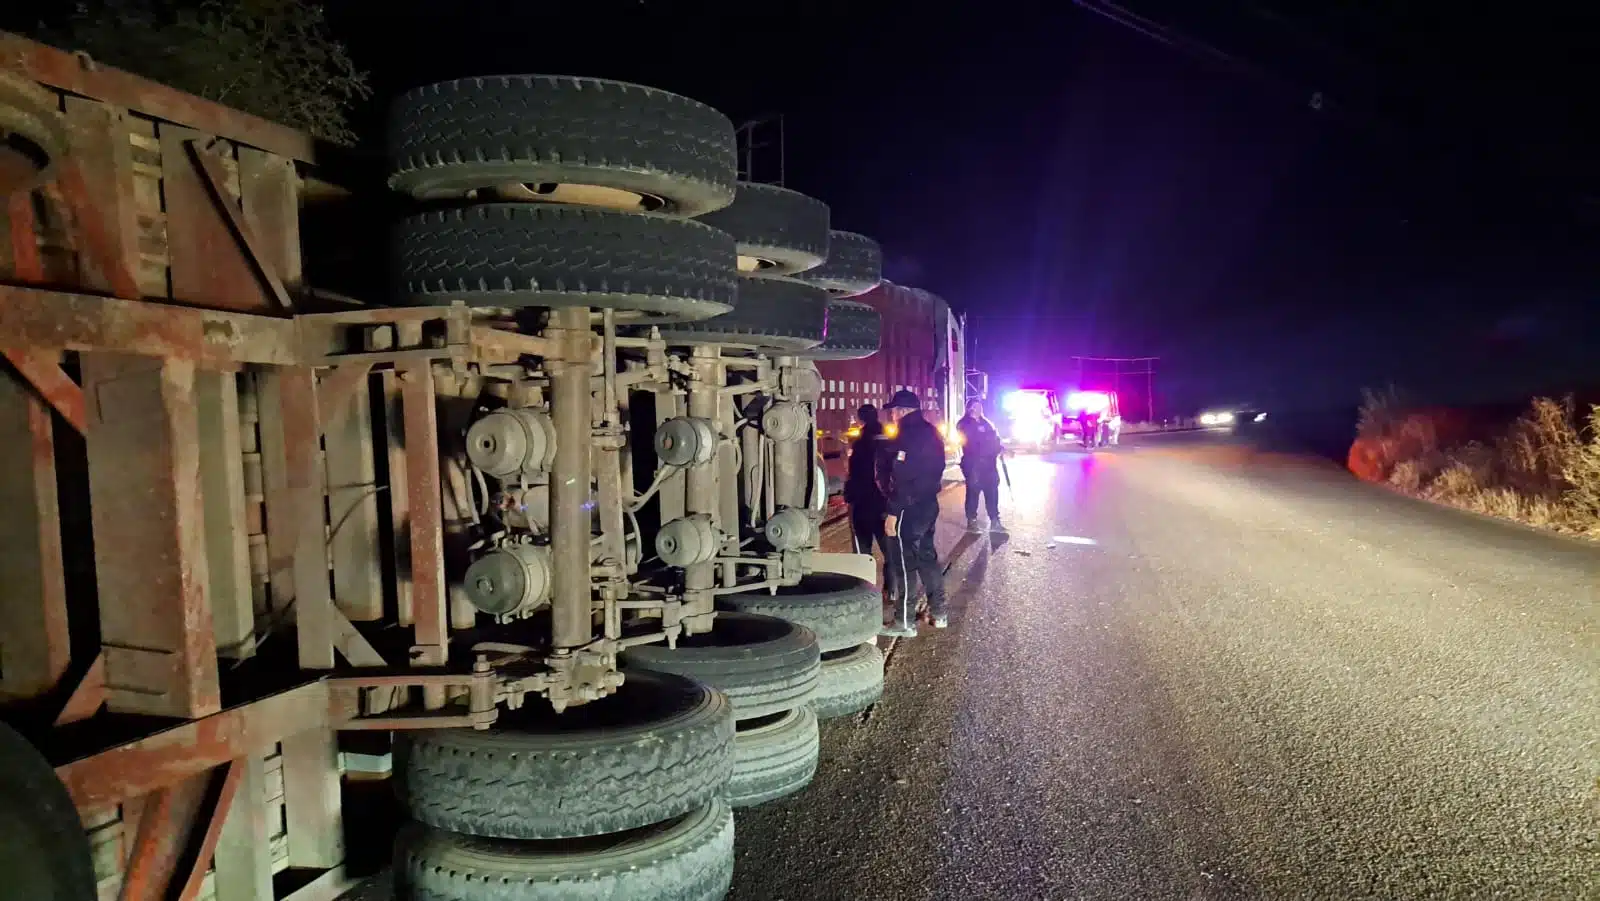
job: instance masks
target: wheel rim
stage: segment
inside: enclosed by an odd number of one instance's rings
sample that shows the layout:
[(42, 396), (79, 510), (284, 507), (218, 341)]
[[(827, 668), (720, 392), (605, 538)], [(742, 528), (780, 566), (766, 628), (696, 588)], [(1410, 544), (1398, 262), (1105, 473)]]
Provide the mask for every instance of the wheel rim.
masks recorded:
[(656, 212), (666, 209), (669, 205), (665, 199), (656, 195), (602, 185), (577, 183), (512, 183), (491, 189), (495, 199), (516, 202), (537, 202), (606, 209), (623, 212)]
[(737, 257), (737, 267), (739, 272), (746, 274), (777, 270), (782, 268), (782, 264), (772, 258), (742, 254)]

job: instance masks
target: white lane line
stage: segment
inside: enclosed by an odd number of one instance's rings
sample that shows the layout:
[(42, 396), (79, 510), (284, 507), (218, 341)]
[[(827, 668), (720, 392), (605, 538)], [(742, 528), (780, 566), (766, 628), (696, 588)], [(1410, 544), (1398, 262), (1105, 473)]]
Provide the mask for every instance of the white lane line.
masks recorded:
[(1053, 536), (1053, 541), (1060, 544), (1087, 546), (1097, 546), (1097, 541), (1089, 537), (1066, 536)]

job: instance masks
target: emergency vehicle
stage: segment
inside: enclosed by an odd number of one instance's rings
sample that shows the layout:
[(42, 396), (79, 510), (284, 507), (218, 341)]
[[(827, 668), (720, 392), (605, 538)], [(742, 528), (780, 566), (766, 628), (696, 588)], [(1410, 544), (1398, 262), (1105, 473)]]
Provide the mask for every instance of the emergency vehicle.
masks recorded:
[[(1013, 448), (1048, 449), (1059, 445), (1071, 435), (1075, 435), (1084, 447), (1114, 446), (1120, 438), (1121, 420), (1117, 392), (1079, 390), (1070, 392), (1064, 396), (1050, 388), (1029, 388), (1010, 392), (1002, 400), (1004, 439)], [(1086, 438), (1082, 434), (1082, 421), (1085, 413), (1092, 415), (1099, 426), (1097, 434)]]

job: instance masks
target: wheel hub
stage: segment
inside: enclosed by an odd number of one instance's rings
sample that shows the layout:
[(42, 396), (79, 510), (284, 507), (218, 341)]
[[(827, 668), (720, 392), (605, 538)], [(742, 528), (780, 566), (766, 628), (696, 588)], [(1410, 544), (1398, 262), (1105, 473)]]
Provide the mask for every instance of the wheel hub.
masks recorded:
[(492, 190), (498, 199), (511, 201), (549, 203), (608, 209), (624, 212), (654, 212), (667, 208), (667, 203), (663, 198), (653, 195), (600, 185), (557, 183), (511, 183)]

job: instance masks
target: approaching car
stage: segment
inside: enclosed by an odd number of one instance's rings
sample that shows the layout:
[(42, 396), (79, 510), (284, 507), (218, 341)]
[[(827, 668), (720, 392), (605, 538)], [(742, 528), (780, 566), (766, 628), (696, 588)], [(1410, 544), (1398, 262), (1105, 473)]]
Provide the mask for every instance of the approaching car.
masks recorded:
[(1268, 421), (1268, 414), (1263, 411), (1252, 409), (1242, 409), (1235, 412), (1234, 420), (1232, 426), (1234, 433), (1248, 433), (1260, 431)]
[(1247, 431), (1259, 427), (1267, 421), (1267, 414), (1254, 405), (1246, 403), (1225, 407), (1213, 408), (1201, 413), (1197, 418), (1199, 424), (1202, 428), (1215, 429), (1226, 429), (1236, 432)]

